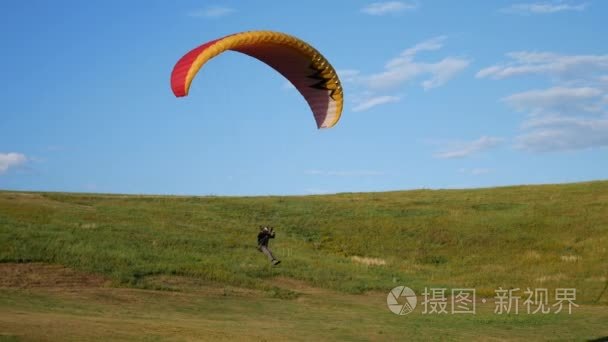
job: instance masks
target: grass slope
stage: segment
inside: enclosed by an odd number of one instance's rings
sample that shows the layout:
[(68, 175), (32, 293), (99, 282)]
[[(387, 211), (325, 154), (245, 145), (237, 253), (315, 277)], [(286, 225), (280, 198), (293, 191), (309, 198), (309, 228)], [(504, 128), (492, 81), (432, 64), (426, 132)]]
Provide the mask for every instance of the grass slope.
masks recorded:
[[(0, 192), (0, 263), (38, 262), (63, 265), (80, 272), (101, 276), (114, 287), (100, 287), (96, 291), (141, 291), (124, 287), (147, 289), (136, 294), (145, 297), (154, 290), (179, 290), (182, 297), (199, 290), (201, 285), (257, 291), (255, 296), (245, 296), (247, 305), (235, 319), (270, 311), (293, 310), (304, 315), (315, 306), (328, 307), (328, 316), (354, 308), (348, 323), (356, 323), (375, 332), (367, 338), (383, 338), (373, 334), (394, 331), (382, 324), (403, 318), (389, 313), (384, 303), (388, 290), (397, 285), (407, 285), (420, 294), (425, 287), (476, 288), (478, 296), (494, 297), (496, 288), (576, 288), (582, 312), (568, 318), (494, 317), (491, 313), (463, 321), (457, 317), (445, 318), (446, 326), (475, 329), (486, 322), (489, 333), (512, 323), (526, 331), (525, 326), (567, 327), (567, 322), (582, 329), (581, 334), (602, 333), (601, 328), (583, 324), (584, 312), (595, 312), (593, 316), (607, 320), (608, 234), (608, 181), (571, 184), (509, 187), (471, 190), (423, 190), (382, 193), (349, 193), (325, 196), (285, 197), (192, 197)], [(35, 302), (56, 301), (61, 308), (76, 305), (73, 299), (40, 290), (19, 290), (0, 283), (0, 307), (11, 312), (32, 304), (37, 315), (47, 314), (51, 308)], [(254, 247), (258, 224), (271, 224), (279, 231), (271, 246), (283, 262), (280, 267), (271, 268)], [(321, 300), (329, 295), (309, 294), (318, 303), (307, 307), (298, 288), (279, 283), (276, 279), (290, 279), (302, 282), (320, 291), (330, 291), (335, 300)], [(295, 334), (308, 324), (329, 319), (321, 314), (317, 320), (284, 320), (277, 323)], [(213, 305), (205, 306), (200, 299), (182, 307), (179, 300), (168, 304), (179, 318), (182, 309), (199, 318), (187, 308), (201, 304), (200, 312), (212, 313)], [(85, 301), (91, 311), (112, 304), (93, 296)], [(425, 324), (441, 318), (418, 316), (418, 334), (426, 335)], [(4, 315), (0, 315), (0, 326), (17, 327)], [(224, 293), (219, 300), (227, 304), (239, 297)], [(155, 297), (170, 297), (174, 291), (153, 291)], [(248, 320), (233, 331), (248, 331)], [(214, 327), (229, 337), (239, 337), (221, 329), (221, 324)], [(369, 306), (353, 304), (367, 299)], [(261, 338), (266, 335), (253, 333), (248, 337)]]

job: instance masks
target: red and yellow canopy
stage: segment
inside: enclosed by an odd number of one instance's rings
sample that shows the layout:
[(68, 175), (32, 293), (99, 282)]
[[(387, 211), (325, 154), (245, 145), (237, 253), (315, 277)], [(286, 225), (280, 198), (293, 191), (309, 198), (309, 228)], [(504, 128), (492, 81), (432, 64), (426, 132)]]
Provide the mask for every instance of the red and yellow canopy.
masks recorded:
[(313, 113), (318, 128), (329, 128), (334, 126), (340, 118), (343, 107), (343, 91), (337, 73), (327, 60), (314, 48), (302, 40), (283, 33), (270, 31), (250, 31), (231, 35), (218, 39), (210, 41), (192, 50), (182, 57), (175, 65), (171, 75), (171, 87), (176, 97), (187, 96), (191, 84), (199, 69), (210, 59), (228, 50), (240, 52), (260, 60), (273, 68), (289, 80), (307, 101)]

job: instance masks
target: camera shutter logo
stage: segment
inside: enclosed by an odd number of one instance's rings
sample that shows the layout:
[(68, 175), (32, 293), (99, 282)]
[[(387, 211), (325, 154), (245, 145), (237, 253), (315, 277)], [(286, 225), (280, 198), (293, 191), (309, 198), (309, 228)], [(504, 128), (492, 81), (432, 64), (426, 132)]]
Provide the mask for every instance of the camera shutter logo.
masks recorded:
[(399, 286), (394, 288), (388, 293), (387, 300), (387, 305), (390, 310), (394, 313), (400, 315), (404, 315), (408, 314), (414, 310), (417, 304), (417, 298), (413, 290), (408, 287), (403, 286)]

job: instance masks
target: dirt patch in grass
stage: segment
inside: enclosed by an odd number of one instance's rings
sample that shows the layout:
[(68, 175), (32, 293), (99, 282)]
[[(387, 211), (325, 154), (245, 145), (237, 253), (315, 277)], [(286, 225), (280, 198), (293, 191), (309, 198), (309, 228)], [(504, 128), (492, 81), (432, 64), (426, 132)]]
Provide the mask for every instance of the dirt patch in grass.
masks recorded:
[(197, 278), (177, 275), (154, 275), (145, 277), (142, 284), (147, 289), (183, 292), (190, 292), (210, 296), (230, 296), (251, 297), (260, 296), (262, 291), (254, 289), (250, 289), (226, 285), (227, 284), (216, 283)]
[(493, 211), (508, 210), (512, 210), (521, 208), (525, 206), (525, 204), (515, 203), (484, 203), (480, 204), (472, 205), (472, 208), (479, 211)]
[(332, 291), (325, 289), (313, 286), (305, 281), (283, 276), (275, 277), (268, 281), (269, 285), (304, 294), (326, 294)]
[(101, 276), (77, 271), (64, 266), (41, 263), (0, 263), (0, 287), (9, 288), (44, 288), (42, 287), (67, 288), (100, 287), (110, 284), (109, 280)]

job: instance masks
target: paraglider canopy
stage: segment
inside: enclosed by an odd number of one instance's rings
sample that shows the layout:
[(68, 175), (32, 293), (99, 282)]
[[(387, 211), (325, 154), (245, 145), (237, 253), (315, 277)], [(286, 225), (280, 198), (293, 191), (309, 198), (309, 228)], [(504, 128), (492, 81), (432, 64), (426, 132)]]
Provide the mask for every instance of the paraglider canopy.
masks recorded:
[(325, 58), (313, 47), (300, 39), (283, 33), (270, 31), (250, 31), (231, 35), (210, 41), (197, 47), (186, 54), (176, 63), (171, 75), (171, 86), (174, 94), (178, 97), (187, 96), (192, 82), (200, 68), (209, 60), (225, 51), (236, 51), (253, 57), (265, 63), (280, 73), (290, 81), (306, 100), (312, 111), (318, 128), (329, 128), (334, 126), (340, 118), (343, 107), (343, 91), (336, 71)]

